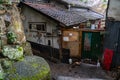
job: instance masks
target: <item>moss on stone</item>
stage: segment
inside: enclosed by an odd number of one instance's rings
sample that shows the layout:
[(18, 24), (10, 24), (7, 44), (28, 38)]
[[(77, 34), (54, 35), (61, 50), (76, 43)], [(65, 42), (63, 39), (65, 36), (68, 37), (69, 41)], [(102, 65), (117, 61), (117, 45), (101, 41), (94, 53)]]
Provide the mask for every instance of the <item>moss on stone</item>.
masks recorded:
[(40, 65), (35, 63), (34, 63), (31, 65), (35, 68), (36, 68)]
[(20, 46), (22, 46), (24, 50), (24, 54), (25, 56), (29, 56), (33, 55), (31, 45), (29, 42), (24, 42), (26, 43), (22, 43), (22, 45)]
[(4, 80), (50, 80), (50, 69), (48, 64), (43, 58), (36, 56), (26, 56), (24, 60), (22, 61), (17, 62), (12, 65), (8, 70), (7, 72), (8, 72), (6, 76), (6, 79)]

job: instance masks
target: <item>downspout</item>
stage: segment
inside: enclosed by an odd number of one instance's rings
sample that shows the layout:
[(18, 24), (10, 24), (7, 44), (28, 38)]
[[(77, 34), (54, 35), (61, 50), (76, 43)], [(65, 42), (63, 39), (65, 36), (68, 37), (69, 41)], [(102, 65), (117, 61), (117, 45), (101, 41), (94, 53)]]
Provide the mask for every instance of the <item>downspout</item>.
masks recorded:
[[(108, 19), (108, 11), (110, 3), (110, 0), (108, 0), (106, 12), (106, 22)], [(105, 25), (106, 27), (106, 23), (105, 21)]]
[(53, 46), (54, 48), (53, 43), (53, 26), (52, 28), (52, 33), (51, 37), (52, 35), (52, 40), (51, 51), (51, 61), (53, 58)]
[(59, 38), (60, 38), (60, 44), (59, 42), (60, 46), (60, 50), (59, 48), (60, 52), (59, 50), (60, 54), (60, 61), (61, 61), (63, 57), (62, 54), (63, 54), (62, 51), (62, 33), (63, 33), (61, 29), (60, 28), (61, 34)]
[[(108, 19), (108, 11), (110, 3), (110, 0), (108, 0), (106, 12), (105, 21), (105, 31), (107, 31), (108, 27), (107, 29), (108, 25), (107, 27)], [(103, 48), (103, 52), (106, 47), (106, 43), (105, 45), (106, 41), (106, 37), (107, 35), (105, 33), (105, 37), (103, 42), (104, 42)]]

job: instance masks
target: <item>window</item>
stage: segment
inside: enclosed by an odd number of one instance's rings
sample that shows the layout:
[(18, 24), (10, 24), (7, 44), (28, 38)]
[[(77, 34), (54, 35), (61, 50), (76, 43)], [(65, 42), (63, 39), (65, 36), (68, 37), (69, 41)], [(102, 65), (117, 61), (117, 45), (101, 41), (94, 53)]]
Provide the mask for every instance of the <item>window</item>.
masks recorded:
[(32, 31), (38, 31), (45, 32), (46, 30), (46, 23), (44, 22), (29, 22), (29, 29)]
[(51, 40), (48, 40), (48, 45), (51, 46)]

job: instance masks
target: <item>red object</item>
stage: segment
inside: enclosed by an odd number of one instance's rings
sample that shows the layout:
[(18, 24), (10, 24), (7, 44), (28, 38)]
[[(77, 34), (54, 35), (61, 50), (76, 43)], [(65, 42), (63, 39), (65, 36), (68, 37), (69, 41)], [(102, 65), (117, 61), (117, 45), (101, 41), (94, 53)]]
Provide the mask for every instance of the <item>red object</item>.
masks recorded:
[(101, 21), (99, 21), (98, 25), (98, 29), (100, 29), (101, 25)]
[(107, 49), (104, 50), (103, 63), (103, 68), (106, 70), (110, 70), (111, 65), (112, 61), (113, 54), (113, 50)]

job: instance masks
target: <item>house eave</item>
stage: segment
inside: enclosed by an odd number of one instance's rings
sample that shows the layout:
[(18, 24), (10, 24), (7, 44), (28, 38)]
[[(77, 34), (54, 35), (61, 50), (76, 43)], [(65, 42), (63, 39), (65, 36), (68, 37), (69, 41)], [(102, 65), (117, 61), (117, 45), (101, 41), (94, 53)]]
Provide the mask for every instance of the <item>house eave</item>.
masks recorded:
[[(57, 23), (61, 23), (61, 22), (55, 19), (50, 16), (45, 14), (38, 10), (28, 5), (23, 2), (19, 3), (22, 4), (32, 9), (33, 10), (34, 10), (39, 13), (50, 18), (51, 19), (57, 22)], [(63, 23), (62, 23), (62, 24), (66, 25)]]
[(20, 2), (20, 4), (24, 5), (32, 9), (33, 10), (34, 10), (39, 13), (43, 15), (48, 17), (48, 18), (53, 20), (59, 24), (61, 24), (65, 26), (65, 27), (69, 27), (80, 24), (81, 23), (86, 21), (88, 20), (81, 21), (80, 23), (70, 24), (66, 24), (50, 16), (46, 14), (45, 14), (42, 12), (30, 6), (23, 2)]

